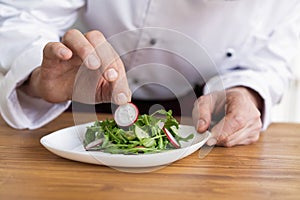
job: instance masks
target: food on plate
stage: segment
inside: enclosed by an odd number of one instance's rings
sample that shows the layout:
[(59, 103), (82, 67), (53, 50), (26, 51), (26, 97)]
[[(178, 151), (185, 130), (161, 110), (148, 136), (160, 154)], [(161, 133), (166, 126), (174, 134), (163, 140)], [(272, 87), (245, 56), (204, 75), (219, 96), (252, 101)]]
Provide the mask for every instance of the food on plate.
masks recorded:
[(139, 112), (137, 107), (132, 103), (127, 103), (127, 104), (119, 106), (116, 110), (114, 114), (114, 118), (117, 125), (125, 127), (131, 126), (138, 118)]
[(107, 119), (103, 121), (97, 121), (92, 125), (87, 128), (83, 143), (86, 150), (91, 151), (100, 151), (115, 154), (129, 154), (152, 153), (160, 152), (166, 150), (181, 148), (180, 141), (188, 141), (193, 138), (194, 134), (190, 134), (186, 137), (182, 137), (178, 134), (179, 124), (177, 120), (172, 115), (172, 111), (159, 110), (150, 115), (139, 115), (136, 121), (131, 125), (124, 127), (128, 123), (120, 123), (123, 125), (119, 127), (115, 120), (116, 119)]

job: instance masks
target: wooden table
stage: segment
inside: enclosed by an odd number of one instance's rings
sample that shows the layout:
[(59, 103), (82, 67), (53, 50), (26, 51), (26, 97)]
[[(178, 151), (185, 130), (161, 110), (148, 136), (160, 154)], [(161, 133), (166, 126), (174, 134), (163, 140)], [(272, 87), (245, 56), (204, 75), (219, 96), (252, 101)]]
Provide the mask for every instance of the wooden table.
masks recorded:
[(203, 159), (199, 159), (195, 153), (162, 169), (149, 173), (126, 173), (104, 166), (81, 163), (61, 158), (51, 153), (42, 146), (39, 141), (41, 137), (54, 131), (62, 128), (74, 125), (72, 113), (64, 113), (58, 118), (44, 127), (37, 130), (15, 130), (9, 127), (0, 118), (0, 200), (24, 199), (35, 200), (52, 199), (50, 200), (63, 199), (74, 200), (95, 199), (99, 200), (124, 199), (154, 200), (159, 199), (185, 200), (190, 199), (253, 199), (257, 200), (266, 199), (300, 199), (300, 124), (273, 123), (267, 131), (263, 133), (259, 141), (252, 145), (229, 148), (215, 147), (210, 154)]

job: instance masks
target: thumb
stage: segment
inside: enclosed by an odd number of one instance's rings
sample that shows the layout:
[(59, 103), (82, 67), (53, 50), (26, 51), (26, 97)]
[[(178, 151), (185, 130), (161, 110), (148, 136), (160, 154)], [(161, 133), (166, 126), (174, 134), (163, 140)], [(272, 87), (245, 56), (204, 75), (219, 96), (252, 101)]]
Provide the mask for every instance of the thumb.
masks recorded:
[(194, 126), (195, 124), (196, 129), (199, 133), (203, 133), (204, 132), (210, 127), (211, 121), (212, 112), (213, 112), (215, 105), (215, 101), (213, 93), (208, 95), (206, 95), (202, 96), (195, 101), (192, 114), (193, 120)]

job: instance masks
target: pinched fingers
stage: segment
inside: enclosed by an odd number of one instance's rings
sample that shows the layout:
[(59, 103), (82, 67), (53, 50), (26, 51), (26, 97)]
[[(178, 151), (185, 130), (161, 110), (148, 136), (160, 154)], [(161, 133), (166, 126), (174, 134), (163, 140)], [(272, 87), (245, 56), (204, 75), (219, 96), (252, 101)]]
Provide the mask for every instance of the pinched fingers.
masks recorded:
[(101, 61), (95, 50), (93, 46), (87, 38), (79, 31), (75, 29), (71, 29), (66, 32), (62, 39), (62, 41), (66, 46), (72, 50), (72, 52), (79, 56), (86, 67), (93, 70), (98, 69), (101, 65)]
[[(81, 75), (81, 80), (76, 81), (79, 83), (82, 80), (86, 80), (87, 83), (81, 83), (81, 85), (90, 85), (91, 89), (88, 89), (95, 91), (96, 103), (107, 102), (112, 102), (118, 104), (125, 104), (131, 100), (131, 93), (128, 85), (124, 66), (121, 60), (110, 44), (106, 40), (102, 33), (98, 31), (91, 31), (85, 34), (83, 34), (79, 31), (75, 29), (67, 31), (62, 40), (62, 41), (67, 47), (71, 49), (73, 53), (77, 55), (88, 69), (95, 70), (97, 69), (97, 72), (91, 74), (87, 71), (83, 69)], [(78, 88), (88, 88), (84, 87), (75, 87)], [(94, 78), (87, 78), (92, 77)]]
[(111, 45), (106, 40), (102, 33), (98, 31), (91, 31), (87, 33), (86, 32), (85, 36), (87, 39), (92, 45), (101, 61), (101, 66), (100, 70), (103, 74), (107, 81), (115, 81), (118, 77), (120, 73), (120, 76), (124, 76), (125, 72), (125, 70), (122, 62), (119, 56), (115, 51)]
[(111, 84), (110, 91), (105, 92), (101, 92), (101, 95), (105, 95), (99, 99), (106, 99), (111, 97), (110, 101), (120, 105), (131, 101), (131, 92), (129, 88), (126, 76), (125, 68), (119, 56), (110, 44), (105, 38), (101, 32), (97, 31), (91, 31), (87, 33), (86, 32), (85, 36), (92, 45), (101, 61), (100, 71), (105, 79)]

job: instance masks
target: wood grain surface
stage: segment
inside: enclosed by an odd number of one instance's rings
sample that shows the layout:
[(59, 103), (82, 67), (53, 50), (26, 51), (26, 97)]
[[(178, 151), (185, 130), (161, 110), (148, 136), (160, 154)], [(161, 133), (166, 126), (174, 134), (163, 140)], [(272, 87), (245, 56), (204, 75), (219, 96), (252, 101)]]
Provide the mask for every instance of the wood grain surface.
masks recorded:
[[(271, 124), (267, 131), (263, 133), (259, 141), (253, 145), (245, 146), (239, 146), (231, 148), (216, 147), (203, 159), (199, 159), (196, 153), (163, 168), (149, 173), (126, 173), (109, 167), (82, 163), (69, 160), (56, 156), (44, 148), (40, 143), (40, 138), (52, 132), (75, 124), (72, 113), (64, 113), (48, 125), (36, 130), (15, 130), (6, 125), (4, 121), (0, 118), (0, 200), (26, 199), (31, 200), (40, 199), (70, 199), (74, 200), (95, 199), (99, 200), (104, 199), (131, 199), (148, 200), (164, 199), (180, 200), (195, 199), (253, 199), (257, 200), (266, 199), (300, 199), (300, 124), (281, 123)], [(110, 118), (110, 115), (101, 115), (100, 119)], [(84, 119), (90, 121), (89, 116)]]

